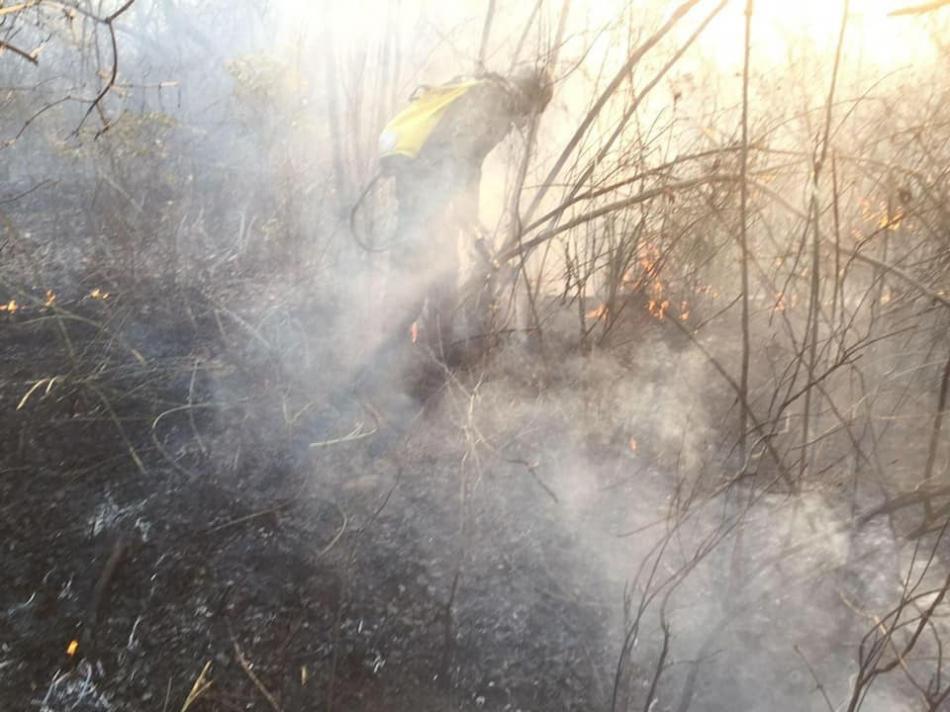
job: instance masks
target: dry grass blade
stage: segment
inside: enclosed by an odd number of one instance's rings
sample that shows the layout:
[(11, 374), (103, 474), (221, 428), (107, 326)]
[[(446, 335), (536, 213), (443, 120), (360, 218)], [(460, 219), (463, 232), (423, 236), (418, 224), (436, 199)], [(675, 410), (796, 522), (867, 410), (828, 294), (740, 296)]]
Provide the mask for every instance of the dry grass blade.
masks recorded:
[(265, 698), (271, 707), (276, 712), (282, 712), (282, 709), (274, 697), (263, 684), (259, 678), (254, 672), (251, 665), (245, 657), (236, 639), (232, 633), (232, 642), (236, 658), (245, 673)]
[(211, 666), (211, 661), (208, 660), (195, 680), (179, 712), (185, 712), (199, 699), (204, 695), (211, 686), (213, 681), (207, 677)]
[(378, 427), (374, 427), (370, 430), (364, 430), (364, 423), (358, 423), (354, 429), (346, 435), (339, 437), (317, 442), (313, 442), (309, 444), (309, 448), (320, 448), (360, 440), (371, 436), (377, 432)]
[(276, 506), (240, 517), (210, 528), (205, 530), (203, 533), (208, 534), (219, 532), (262, 517), (272, 514), (276, 514), (289, 507), (292, 503), (288, 501)]
[(51, 378), (44, 378), (37, 381), (30, 387), (18, 403), (15, 410), (19, 411), (24, 407), (34, 392), (41, 387), (44, 383), (48, 383), (46, 391), (48, 393), (57, 377)]
[(349, 521), (345, 512), (334, 502), (329, 502), (337, 511), (341, 518), (341, 523), (339, 528), (331, 539), (317, 554), (318, 557), (322, 557), (332, 549), (339, 541), (346, 531)]

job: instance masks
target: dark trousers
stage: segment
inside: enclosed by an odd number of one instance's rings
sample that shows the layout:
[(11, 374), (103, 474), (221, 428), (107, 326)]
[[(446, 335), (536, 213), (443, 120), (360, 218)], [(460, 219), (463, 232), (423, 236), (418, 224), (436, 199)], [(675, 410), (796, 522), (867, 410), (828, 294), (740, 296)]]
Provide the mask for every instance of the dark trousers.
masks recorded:
[(465, 197), (465, 189), (471, 181), (461, 181), (452, 166), (435, 166), (422, 164), (409, 167), (395, 176), (398, 215), (395, 238), (389, 252), (389, 268), (385, 292), (380, 301), (379, 320), (381, 327), (376, 344), (371, 350), (364, 390), (370, 398), (386, 399), (386, 394), (407, 394), (423, 402), (443, 384), (447, 369), (454, 365), (457, 346), (453, 328), (458, 304), (458, 281), (459, 277), (458, 238), (464, 219), (457, 214), (457, 203)]

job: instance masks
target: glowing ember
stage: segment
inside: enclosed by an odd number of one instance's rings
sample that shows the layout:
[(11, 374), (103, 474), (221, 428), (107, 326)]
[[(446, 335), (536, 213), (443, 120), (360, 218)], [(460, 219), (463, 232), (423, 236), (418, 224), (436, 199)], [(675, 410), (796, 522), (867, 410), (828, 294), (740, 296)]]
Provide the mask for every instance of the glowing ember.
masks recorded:
[(655, 318), (660, 320), (664, 319), (668, 311), (670, 304), (669, 300), (665, 299), (650, 299), (648, 303), (648, 312)]
[(45, 307), (50, 307), (54, 305), (56, 301), (56, 297), (55, 293), (51, 290), (47, 289), (45, 293), (45, 297), (44, 304)]
[(410, 337), (412, 343), (417, 343), (419, 331), (418, 321), (414, 321), (410, 327)]
[(78, 650), (79, 644), (77, 640), (71, 640), (68, 645), (66, 651), (67, 655), (70, 657), (76, 656), (75, 655)]
[(15, 313), (19, 307), (15, 299), (11, 299), (5, 304), (0, 304), (0, 312)]
[(95, 288), (89, 293), (89, 297), (93, 299), (102, 300), (108, 299), (110, 295), (108, 292), (102, 292), (99, 288)]
[(629, 439), (628, 444), (629, 449), (633, 452), (637, 452), (638, 447), (637, 440), (632, 435)]
[(591, 310), (586, 313), (586, 318), (590, 320), (598, 320), (606, 316), (608, 312), (607, 304), (603, 303)]

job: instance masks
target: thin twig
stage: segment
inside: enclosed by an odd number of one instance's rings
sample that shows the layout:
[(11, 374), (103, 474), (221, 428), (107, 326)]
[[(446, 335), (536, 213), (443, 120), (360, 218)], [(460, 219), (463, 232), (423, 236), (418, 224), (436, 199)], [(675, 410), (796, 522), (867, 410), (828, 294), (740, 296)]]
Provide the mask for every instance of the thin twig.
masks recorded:
[(29, 62), (35, 65), (38, 65), (38, 60), (34, 53), (28, 52), (17, 47), (5, 41), (0, 40), (0, 54), (4, 49), (9, 50)]
[(805, 657), (797, 644), (793, 646), (795, 651), (802, 660), (812, 677), (816, 685), (816, 689), (821, 693), (830, 712), (835, 712), (836, 709), (828, 696), (824, 686), (813, 667)]
[(908, 6), (890, 12), (888, 16), (916, 15), (928, 13), (950, 4), (950, 0), (937, 0), (922, 5)]
[(754, 0), (746, 0), (745, 12), (744, 55), (742, 82), (742, 149), (740, 159), (740, 229), (741, 311), (741, 359), (739, 385), (740, 405), (739, 442), (740, 458), (745, 462), (747, 451), (747, 426), (749, 418), (749, 375), (751, 350), (749, 320), (750, 314), (749, 293), (748, 200), (748, 151), (749, 147), (748, 130), (748, 98), (752, 20), (754, 4)]
[(496, 0), (488, 0), (488, 5), (482, 31), (477, 62), (477, 71), (484, 71), (485, 67), (485, 59), (495, 13)]
[(275, 506), (243, 516), (204, 530), (199, 533), (206, 534), (210, 534), (219, 532), (272, 514), (276, 514), (290, 507), (294, 502), (288, 501)]
[(245, 673), (261, 693), (275, 712), (283, 712), (275, 697), (270, 693), (253, 670), (251, 665), (245, 657), (232, 631), (231, 638), (236, 658)]
[(689, 0), (679, 5), (669, 17), (666, 23), (631, 53), (627, 60), (601, 94), (575, 131), (550, 170), (527, 210), (523, 220), (527, 223), (531, 218), (567, 161), (609, 100), (628, 76), (635, 65), (697, 4), (699, 0)]

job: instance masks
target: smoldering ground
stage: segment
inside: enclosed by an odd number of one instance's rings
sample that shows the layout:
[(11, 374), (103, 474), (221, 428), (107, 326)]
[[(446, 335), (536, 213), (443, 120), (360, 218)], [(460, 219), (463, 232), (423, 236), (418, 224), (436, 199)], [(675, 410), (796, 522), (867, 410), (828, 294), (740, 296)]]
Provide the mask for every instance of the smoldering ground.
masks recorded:
[[(326, 709), (349, 710), (938, 710), (945, 706), (946, 347), (945, 76), (935, 53), (946, 34), (939, 14), (892, 25), (884, 12), (812, 3), (783, 16), (779, 4), (756, 3), (745, 65), (741, 4), (685, 3), (680, 10), (622, 3), (353, 4), (310, 8), (294, 4), (137, 2), (101, 9), (34, 4), (3, 11), (4, 176), (0, 332), (0, 482), (5, 584), (0, 590), (0, 697), (8, 709), (78, 710)], [(552, 64), (556, 97), (538, 122), (513, 131), (483, 166), (479, 236), (497, 259), (489, 330), (462, 332), (479, 346), (463, 366), (447, 367), (404, 333), (394, 335), (443, 382), (424, 405), (408, 396), (406, 373), (377, 348), (388, 327), (380, 305), (413, 294), (390, 267), (398, 242), (391, 185), (384, 179), (359, 199), (376, 172), (375, 137), (416, 86), (476, 71), (480, 62), (502, 74), (522, 61)], [(464, 266), (473, 260), (467, 233), (458, 240)], [(433, 250), (430, 267), (456, 258)]]

